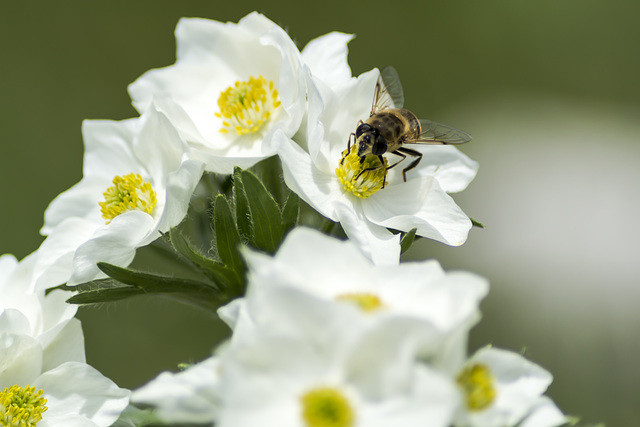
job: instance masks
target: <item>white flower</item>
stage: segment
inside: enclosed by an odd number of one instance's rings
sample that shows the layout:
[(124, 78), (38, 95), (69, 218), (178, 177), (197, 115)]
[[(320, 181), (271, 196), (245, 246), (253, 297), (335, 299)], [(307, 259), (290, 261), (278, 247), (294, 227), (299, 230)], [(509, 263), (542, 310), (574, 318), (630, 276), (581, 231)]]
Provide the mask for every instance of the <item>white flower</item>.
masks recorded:
[(206, 161), (208, 170), (220, 173), (231, 173), (234, 166), (247, 167), (264, 158), (274, 154), (269, 142), (272, 132), (278, 129), (290, 138), (296, 133), (306, 111), (305, 88), (305, 74), (300, 72), (300, 53), (285, 31), (262, 15), (254, 12), (241, 19), (237, 24), (201, 19), (181, 19), (176, 28), (177, 56), (175, 65), (149, 71), (129, 86), (129, 90), (134, 106), (143, 113), (155, 96), (160, 107), (194, 149), (194, 155)]
[[(397, 340), (405, 344), (414, 339), (419, 350), (432, 355), (438, 352), (443, 341), (458, 330), (468, 331), (479, 318), (478, 304), (488, 291), (487, 281), (473, 274), (462, 272), (445, 273), (436, 261), (408, 263), (395, 266), (375, 266), (349, 241), (343, 242), (307, 228), (296, 228), (290, 232), (274, 257), (247, 250), (244, 253), (249, 270), (248, 278), (249, 286), (246, 298), (236, 300), (219, 310), (220, 316), (234, 328), (234, 340), (243, 333), (234, 326), (241, 310), (245, 310), (257, 322), (265, 322), (265, 317), (277, 316), (280, 312), (274, 309), (274, 294), (281, 288), (287, 287), (325, 302), (325, 316), (344, 319), (345, 328), (381, 328), (377, 335), (390, 334), (385, 340)], [(292, 303), (290, 310), (296, 309)]]
[[(130, 392), (120, 388), (93, 368), (83, 363), (67, 362), (30, 380), (28, 384), (0, 382), (0, 425), (36, 425), (40, 427), (106, 427), (112, 425), (123, 410), (128, 405)], [(16, 417), (26, 422), (14, 424)], [(26, 424), (27, 420), (34, 424)]]
[[(324, 216), (341, 224), (346, 233), (370, 259), (379, 264), (397, 263), (400, 253), (399, 236), (391, 233), (388, 228), (405, 231), (417, 228), (417, 234), (452, 245), (461, 245), (466, 239), (472, 223), (446, 192), (462, 191), (475, 176), (478, 165), (451, 146), (410, 146), (425, 154), (419, 167), (407, 173), (407, 182), (403, 182), (401, 167), (388, 170), (384, 189), (384, 169), (365, 180), (362, 186), (351, 191), (338, 175), (338, 171), (347, 177), (356, 173), (349, 168), (364, 168), (358, 159), (341, 161), (350, 134), (355, 131), (359, 121), (369, 118), (378, 71), (374, 70), (335, 87), (330, 87), (316, 78), (309, 85), (308, 151), (290, 143), (282, 132), (273, 136), (283, 165), (285, 181), (292, 190)], [(397, 156), (387, 154), (390, 164)]]
[(213, 356), (178, 373), (164, 372), (142, 387), (134, 391), (132, 395), (132, 403), (151, 405), (155, 407), (153, 413), (156, 418), (167, 423), (209, 423), (216, 420), (219, 409), (219, 359)]
[(467, 427), (507, 427), (517, 425), (527, 414), (531, 414), (530, 426), (553, 426), (560, 421), (555, 411), (541, 398), (552, 380), (552, 375), (539, 366), (512, 352), (491, 348), (483, 348), (472, 356), (457, 374), (457, 382), (464, 397), (464, 405), (458, 413), (455, 425)]
[[(128, 403), (129, 391), (120, 389), (85, 363), (83, 336), (79, 321), (73, 317), (78, 307), (65, 303), (68, 293), (57, 290), (44, 297), (44, 291), (33, 292), (33, 269), (38, 253), (36, 252), (18, 263), (11, 255), (0, 256), (0, 425), (37, 425), (41, 427), (110, 426)], [(16, 419), (30, 421), (35, 424), (20, 424)]]
[(79, 321), (73, 317), (77, 311), (77, 307), (66, 303), (67, 293), (60, 291), (54, 291), (45, 297), (44, 292), (33, 292), (33, 266), (37, 256), (36, 252), (18, 263), (11, 255), (0, 256), (0, 384), (12, 384), (30, 381), (45, 371), (68, 361), (85, 362), (83, 333)]
[[(264, 300), (269, 306), (249, 317), (248, 311), (241, 310), (234, 332), (234, 340), (221, 357), (220, 372), (221, 409), (216, 425), (222, 427), (238, 427), (259, 425), (288, 427), (332, 425), (348, 427), (365, 426), (449, 426), (459, 399), (452, 381), (421, 364), (407, 363), (405, 348), (390, 334), (378, 335), (378, 327), (367, 330), (351, 327), (348, 316), (342, 316), (328, 310), (330, 303), (288, 287), (273, 287)], [(241, 339), (235, 339), (236, 334), (242, 334)]]
[(36, 271), (37, 285), (40, 289), (66, 282), (73, 284), (91, 280), (101, 275), (95, 263), (101, 261), (126, 267), (134, 257), (136, 248), (150, 243), (184, 218), (193, 191), (202, 174), (203, 163), (186, 158), (186, 145), (164, 115), (152, 106), (141, 118), (122, 121), (84, 121), (83, 134), (85, 142), (84, 175), (80, 182), (56, 198), (45, 211), (45, 223), (41, 232), (49, 237), (40, 246)]

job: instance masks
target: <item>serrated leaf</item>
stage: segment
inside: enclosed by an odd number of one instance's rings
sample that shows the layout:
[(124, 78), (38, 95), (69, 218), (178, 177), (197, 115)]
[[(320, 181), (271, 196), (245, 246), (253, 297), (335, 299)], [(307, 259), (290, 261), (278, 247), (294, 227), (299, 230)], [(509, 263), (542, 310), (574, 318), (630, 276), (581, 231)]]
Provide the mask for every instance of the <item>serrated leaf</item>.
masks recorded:
[(298, 196), (293, 192), (291, 192), (288, 197), (283, 208), (282, 213), (282, 221), (283, 227), (285, 232), (291, 229), (297, 225), (299, 221), (300, 209), (300, 201)]
[(97, 264), (98, 268), (108, 276), (122, 283), (142, 289), (147, 293), (195, 293), (216, 298), (220, 297), (220, 290), (217, 286), (193, 280), (159, 275), (131, 270), (106, 263), (101, 262)]
[(417, 228), (413, 228), (403, 236), (400, 243), (401, 247), (401, 253), (404, 253), (411, 247), (415, 240)]
[(244, 170), (242, 173), (242, 179), (249, 204), (251, 218), (253, 225), (253, 237), (252, 242), (255, 247), (273, 255), (281, 242), (284, 234), (280, 209), (276, 201), (267, 191), (264, 185), (254, 174), (249, 171)]
[(250, 217), (250, 211), (248, 202), (241, 175), (242, 170), (240, 168), (236, 167), (233, 174), (234, 184), (234, 195), (236, 218), (238, 229), (240, 236), (250, 240), (252, 239), (252, 229)]
[(236, 286), (243, 282), (242, 278), (244, 275), (244, 263), (239, 251), (241, 243), (240, 237), (226, 197), (222, 195), (218, 195), (215, 200), (214, 209), (214, 227), (216, 239), (216, 246), (218, 255), (225, 265), (237, 275)]

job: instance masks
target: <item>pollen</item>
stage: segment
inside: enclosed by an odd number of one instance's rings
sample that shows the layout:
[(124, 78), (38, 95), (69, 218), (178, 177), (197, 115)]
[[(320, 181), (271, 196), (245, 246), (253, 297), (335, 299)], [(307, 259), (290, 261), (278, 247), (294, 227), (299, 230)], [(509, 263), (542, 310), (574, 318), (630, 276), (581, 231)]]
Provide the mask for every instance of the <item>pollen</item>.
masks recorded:
[(469, 411), (481, 411), (489, 407), (494, 401), (496, 396), (496, 392), (490, 370), (485, 364), (474, 364), (463, 369), (458, 376), (456, 380), (458, 385), (464, 390), (466, 405)]
[(260, 132), (273, 116), (281, 104), (277, 90), (274, 86), (273, 81), (267, 81), (262, 75), (257, 78), (251, 76), (248, 81), (237, 81), (220, 94), (218, 101), (220, 112), (215, 113), (216, 117), (222, 119), (223, 128), (219, 129), (221, 133), (234, 133), (238, 135), (245, 135)]
[(144, 181), (142, 177), (138, 174), (131, 173), (123, 176), (116, 176), (113, 180), (113, 186), (108, 188), (103, 194), (105, 199), (105, 202), (99, 202), (101, 209), (102, 217), (107, 220), (107, 225), (115, 217), (129, 210), (138, 210), (152, 215), (153, 210), (157, 203), (156, 194), (149, 181)]
[(304, 427), (351, 427), (355, 425), (355, 415), (348, 399), (344, 396), (342, 392), (334, 388), (328, 387), (319, 387), (311, 390), (305, 393), (300, 399), (302, 411), (302, 419)]
[(351, 303), (355, 305), (363, 311), (367, 313), (370, 313), (384, 308), (385, 306), (382, 301), (379, 297), (373, 294), (367, 293), (346, 293), (337, 296), (336, 299), (338, 301), (343, 301)]
[(357, 154), (357, 148), (354, 144), (351, 148), (350, 152), (344, 151), (343, 156), (335, 172), (345, 190), (360, 198), (367, 198), (378, 191), (384, 186), (386, 178), (388, 163), (385, 157), (383, 165), (377, 155), (368, 155), (363, 162)]
[(44, 390), (38, 390), (28, 385), (24, 388), (15, 385), (9, 388), (5, 388), (0, 394), (0, 426), (23, 427), (35, 427), (38, 422), (42, 420), (42, 415), (48, 408), (44, 405), (48, 402), (42, 395)]

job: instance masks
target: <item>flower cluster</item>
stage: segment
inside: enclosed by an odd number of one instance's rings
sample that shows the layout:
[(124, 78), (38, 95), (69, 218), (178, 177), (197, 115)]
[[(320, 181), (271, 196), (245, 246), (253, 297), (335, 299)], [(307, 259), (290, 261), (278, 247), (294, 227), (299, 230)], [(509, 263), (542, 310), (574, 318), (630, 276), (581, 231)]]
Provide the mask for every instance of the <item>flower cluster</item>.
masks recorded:
[[(259, 13), (251, 13), (236, 24), (200, 19), (182, 19), (176, 28), (177, 58), (174, 65), (146, 72), (128, 87), (132, 101), (141, 116), (123, 121), (87, 120), (82, 128), (85, 147), (83, 179), (49, 204), (41, 232), (47, 237), (38, 250), (19, 263), (9, 255), (0, 258), (0, 398), (0, 426), (198, 424), (226, 427), (265, 425), (320, 427), (388, 426), (553, 427), (567, 420), (545, 393), (552, 375), (515, 353), (487, 347), (468, 357), (466, 348), (469, 331), (480, 318), (479, 303), (489, 290), (487, 280), (466, 272), (445, 272), (435, 260), (400, 264), (400, 254), (421, 236), (455, 246), (464, 244), (473, 223), (448, 194), (464, 190), (476, 174), (477, 164), (448, 143), (468, 141), (466, 133), (417, 118), (403, 108), (402, 88), (395, 72), (375, 69), (353, 78), (346, 58), (349, 35), (333, 32), (313, 40), (301, 52), (285, 31)], [(72, 304), (104, 303), (144, 294), (161, 294), (217, 314), (233, 332), (225, 343), (212, 343), (213, 356), (176, 374), (165, 372), (131, 395), (85, 364), (82, 332)], [(202, 273), (202, 281), (128, 269), (139, 247), (155, 244)], [(383, 99), (387, 114), (375, 128), (374, 106)], [(410, 141), (431, 143), (408, 149), (402, 145)], [(408, 155), (416, 157), (403, 167), (394, 167)], [(211, 209), (196, 208), (211, 202)], [(458, 140), (446, 134), (464, 135)]]

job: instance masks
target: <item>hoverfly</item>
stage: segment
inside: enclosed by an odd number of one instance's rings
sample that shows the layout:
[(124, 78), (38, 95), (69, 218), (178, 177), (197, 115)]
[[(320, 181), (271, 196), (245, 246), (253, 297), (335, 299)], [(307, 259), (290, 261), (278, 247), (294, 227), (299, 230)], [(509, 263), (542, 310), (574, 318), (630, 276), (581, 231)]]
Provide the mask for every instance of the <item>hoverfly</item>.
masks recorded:
[[(393, 67), (388, 66), (381, 71), (376, 85), (373, 103), (369, 118), (365, 121), (360, 120), (356, 131), (350, 134), (346, 153), (350, 153), (352, 138), (357, 146), (357, 154), (362, 164), (368, 155), (377, 155), (381, 162), (381, 166), (363, 169), (356, 177), (357, 178), (365, 172), (385, 167), (385, 163), (382, 157), (383, 153), (389, 153), (402, 157), (397, 162), (386, 168), (388, 170), (396, 166), (409, 156), (416, 158), (402, 171), (403, 181), (406, 182), (406, 173), (416, 167), (422, 159), (423, 153), (405, 146), (407, 144), (435, 144), (439, 145), (460, 144), (468, 142), (472, 139), (469, 134), (451, 127), (431, 121), (417, 118), (415, 114), (408, 110), (403, 108), (404, 98), (401, 84), (396, 71)], [(341, 161), (343, 163), (345, 156)]]

